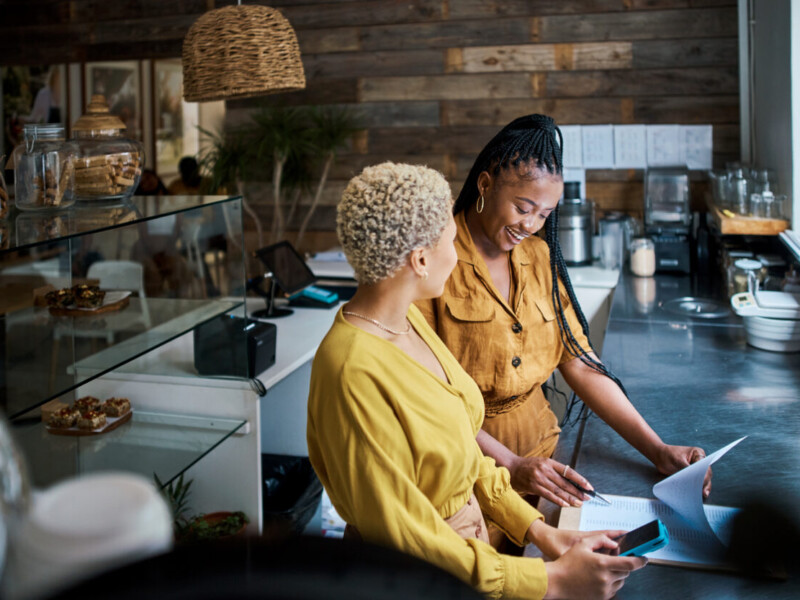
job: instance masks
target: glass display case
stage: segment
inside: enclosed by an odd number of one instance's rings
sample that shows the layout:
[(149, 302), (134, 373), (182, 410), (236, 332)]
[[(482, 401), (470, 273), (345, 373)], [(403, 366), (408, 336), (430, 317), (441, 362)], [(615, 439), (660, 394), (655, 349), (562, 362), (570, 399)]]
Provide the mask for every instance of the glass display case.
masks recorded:
[[(242, 420), (169, 415), (169, 402), (164, 404), (164, 413), (136, 410), (136, 398), (130, 398), (134, 411), (129, 421), (115, 430), (92, 436), (53, 435), (42, 419), (42, 405), (69, 404), (76, 400), (80, 387), (193, 330), (197, 326), (225, 314), (244, 315), (245, 273), (241, 197), (213, 196), (134, 197), (115, 204), (73, 208), (53, 214), (22, 212), (11, 214), (7, 222), (10, 243), (0, 251), (0, 409), (10, 419), (25, 454), (40, 457), (53, 453), (66, 458), (49, 465), (30, 465), (38, 486), (78, 472), (100, 469), (134, 470), (169, 482), (244, 425)], [(90, 306), (78, 306), (75, 286), (84, 285), (97, 293)], [(243, 364), (237, 377), (246, 378), (247, 365)]]

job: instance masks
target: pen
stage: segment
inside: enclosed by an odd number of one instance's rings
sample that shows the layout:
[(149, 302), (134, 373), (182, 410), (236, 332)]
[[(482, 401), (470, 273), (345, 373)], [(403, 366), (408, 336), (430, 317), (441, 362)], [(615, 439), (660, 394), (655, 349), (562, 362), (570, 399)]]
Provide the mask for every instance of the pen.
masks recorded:
[(594, 498), (598, 499), (607, 504), (611, 506), (611, 502), (604, 497), (600, 494), (593, 490), (586, 489), (579, 485), (574, 481), (566, 477), (563, 478), (565, 479), (582, 493)]

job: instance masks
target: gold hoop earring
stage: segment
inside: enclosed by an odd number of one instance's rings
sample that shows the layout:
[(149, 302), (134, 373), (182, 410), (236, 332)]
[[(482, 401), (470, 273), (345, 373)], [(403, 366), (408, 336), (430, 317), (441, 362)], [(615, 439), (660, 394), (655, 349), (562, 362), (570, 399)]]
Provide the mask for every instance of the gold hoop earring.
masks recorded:
[(480, 214), (484, 209), (485, 203), (484, 196), (485, 195), (481, 194), (479, 200), (478, 207), (476, 208), (476, 212)]

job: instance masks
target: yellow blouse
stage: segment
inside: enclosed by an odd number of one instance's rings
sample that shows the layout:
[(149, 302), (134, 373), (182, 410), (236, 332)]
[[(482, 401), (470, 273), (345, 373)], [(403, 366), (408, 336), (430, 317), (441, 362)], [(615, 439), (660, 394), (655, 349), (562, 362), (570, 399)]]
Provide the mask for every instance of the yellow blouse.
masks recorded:
[(418, 310), (412, 306), (407, 318), (439, 360), (450, 383), (444, 381), (389, 342), (351, 324), (338, 313), (313, 362), (309, 396), (307, 434), (309, 458), (339, 514), (368, 541), (392, 547), (431, 562), (461, 578), (491, 598), (542, 598), (548, 586), (542, 560), (504, 555), (477, 539), (463, 539), (444, 521), (460, 509), (474, 492), (485, 516), (500, 527), (515, 543), (522, 545), (530, 523), (543, 516), (511, 489), (508, 471), (482, 455), (475, 438), (483, 419), (483, 404), (479, 389), (427, 324)]
[[(465, 213), (455, 215), (457, 234), (455, 243), (458, 261), (441, 297), (417, 303), (426, 319), (469, 375), (475, 380), (483, 395), (487, 419), (484, 428), (521, 456), (553, 451), (559, 430), (557, 420), (541, 390), (541, 386), (561, 363), (574, 358), (563, 345), (551, 298), (552, 284), (548, 248), (544, 240), (534, 236), (516, 246), (510, 254), (513, 296), (510, 302), (497, 291), (484, 261), (477, 251), (465, 221)], [(571, 331), (584, 350), (590, 349), (565, 289), (561, 286), (559, 294)], [(506, 422), (495, 424), (493, 419), (522, 407), (525, 403), (530, 404), (517, 415), (509, 418), (534, 421), (524, 424)]]

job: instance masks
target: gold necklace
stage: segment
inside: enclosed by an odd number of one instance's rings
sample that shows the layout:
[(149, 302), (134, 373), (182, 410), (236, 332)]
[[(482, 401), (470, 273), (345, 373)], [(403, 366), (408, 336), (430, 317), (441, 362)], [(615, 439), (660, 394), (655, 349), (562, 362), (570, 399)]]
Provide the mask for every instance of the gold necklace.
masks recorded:
[(404, 331), (397, 331), (390, 328), (373, 318), (350, 311), (343, 310), (341, 314), (352, 316), (368, 321), (372, 323), (381, 329), (386, 331), (394, 335), (408, 335), (411, 331), (411, 326), (409, 322), (407, 325), (407, 329)]

